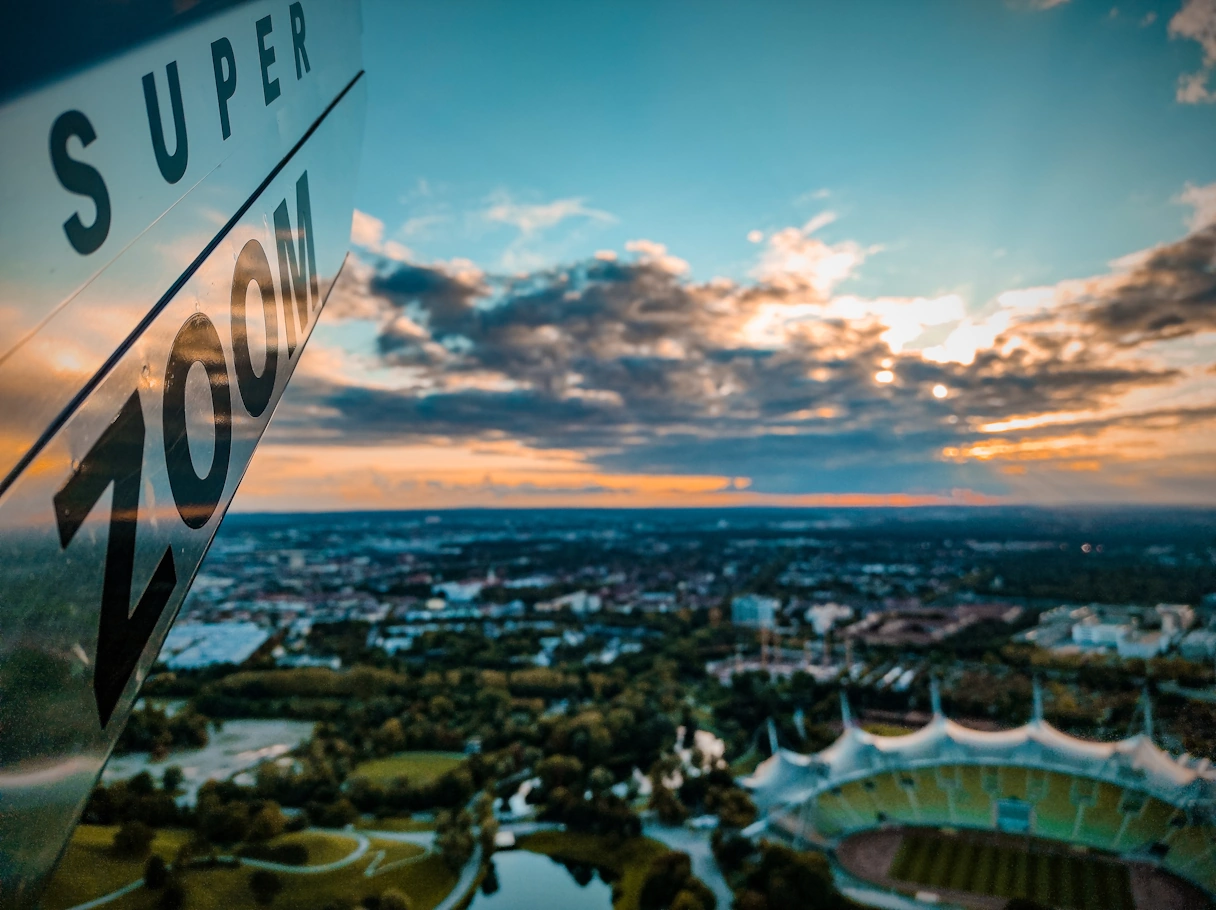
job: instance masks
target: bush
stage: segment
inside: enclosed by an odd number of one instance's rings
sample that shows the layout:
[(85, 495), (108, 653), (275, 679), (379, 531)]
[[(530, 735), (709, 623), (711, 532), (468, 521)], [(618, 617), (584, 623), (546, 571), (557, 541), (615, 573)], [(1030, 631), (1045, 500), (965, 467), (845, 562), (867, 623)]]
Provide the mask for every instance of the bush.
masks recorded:
[(185, 903), (185, 894), (181, 885), (175, 881), (170, 881), (162, 891), (156, 905), (157, 910), (182, 910)]
[(290, 843), (275, 845), (258, 843), (243, 845), (238, 852), (239, 857), (277, 863), (284, 865), (302, 866), (307, 864), (309, 855), (306, 845), (299, 843)]
[(159, 855), (154, 854), (146, 861), (144, 873), (144, 886), (150, 889), (157, 890), (162, 888), (168, 883), (169, 875), (166, 863)]
[(251, 875), (249, 881), (249, 887), (257, 903), (264, 906), (270, 904), (282, 888), (282, 882), (276, 873), (266, 870), (256, 870)]
[(155, 836), (155, 830), (141, 821), (124, 821), (114, 836), (113, 845), (114, 850), (121, 855), (137, 857), (147, 853)]

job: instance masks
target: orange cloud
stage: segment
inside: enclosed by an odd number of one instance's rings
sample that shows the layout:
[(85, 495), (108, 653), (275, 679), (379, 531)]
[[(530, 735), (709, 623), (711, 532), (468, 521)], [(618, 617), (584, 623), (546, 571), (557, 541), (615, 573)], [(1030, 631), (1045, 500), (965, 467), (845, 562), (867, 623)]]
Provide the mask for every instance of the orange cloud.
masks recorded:
[(433, 444), (370, 447), (263, 445), (257, 452), (234, 503), (234, 511), (284, 511), (488, 507), (685, 507), (766, 506), (789, 507), (895, 507), (996, 504), (1000, 499), (959, 489), (947, 494), (775, 494), (750, 491), (751, 478), (709, 475), (619, 474), (602, 472), (587, 462), (580, 452), (535, 450), (512, 440), (454, 445), (437, 439)]

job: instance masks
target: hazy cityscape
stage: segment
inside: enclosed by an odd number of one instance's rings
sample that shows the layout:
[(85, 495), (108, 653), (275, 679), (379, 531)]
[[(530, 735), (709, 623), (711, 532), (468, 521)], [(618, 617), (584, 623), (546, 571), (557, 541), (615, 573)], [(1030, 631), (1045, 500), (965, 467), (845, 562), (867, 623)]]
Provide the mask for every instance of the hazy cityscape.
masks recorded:
[[(83, 821), (64, 866), (87, 859), (90, 837), (135, 838), (132, 856), (212, 858), (208, 882), (236, 872), (224, 863), (266, 864), (268, 897), (232, 879), (233, 899), (318, 907), (391, 906), (517, 906), (527, 887), (507, 881), (549, 881), (548, 869), (518, 872), (517, 856), (550, 864), (588, 907), (786, 907), (756, 883), (764, 864), (790, 863), (818, 889), (820, 907), (934, 891), (864, 875), (865, 864), (826, 827), (792, 829), (763, 799), (765, 762), (788, 754), (814, 756), (856, 728), (895, 742), (928, 725), (938, 712), (974, 731), (1014, 731), (1037, 716), (1068, 737), (1114, 744), (1145, 734), (1182, 767), (1207, 776), (1216, 750), (1216, 514), (1196, 510), (585, 510), (231, 516), (213, 545)], [(1165, 892), (1176, 907), (1204, 906), (1211, 843), (1197, 864), (1176, 868), (1159, 848), (1131, 851), (1125, 899)], [(198, 874), (120, 899), (132, 906), (204, 906)], [(85, 894), (60, 868), (46, 906), (74, 907)], [(310, 864), (338, 865), (330, 876), (291, 875)], [(1202, 793), (1188, 819), (1207, 826)]]

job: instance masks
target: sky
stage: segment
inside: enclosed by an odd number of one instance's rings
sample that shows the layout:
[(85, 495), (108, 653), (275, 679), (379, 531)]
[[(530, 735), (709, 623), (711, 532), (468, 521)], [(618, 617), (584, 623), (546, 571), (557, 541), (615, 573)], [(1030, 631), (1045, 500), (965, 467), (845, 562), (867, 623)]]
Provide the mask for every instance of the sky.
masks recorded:
[(852, 505), (1148, 503), (1216, 506), (1216, 1), (956, 0), (761, 3), (701, 2), (400, 4), (367, 0), (363, 13), (369, 103), (349, 261), (235, 501), (237, 510), (570, 506)]

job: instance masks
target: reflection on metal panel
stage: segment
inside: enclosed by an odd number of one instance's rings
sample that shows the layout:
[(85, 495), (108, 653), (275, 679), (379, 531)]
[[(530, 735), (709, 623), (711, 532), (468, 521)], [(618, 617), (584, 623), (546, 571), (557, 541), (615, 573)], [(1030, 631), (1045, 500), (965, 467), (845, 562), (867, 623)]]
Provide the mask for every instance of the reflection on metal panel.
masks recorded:
[(360, 37), (358, 7), (352, 3), (261, 2), (247, 4), (100, 66), (86, 74), (43, 88), (0, 109), (0, 196), (0, 381), (8, 406), (0, 410), (0, 488), (19, 469), (45, 427), (44, 415), (67, 409), (81, 389), (215, 235), (359, 73)]
[(0, 601), (0, 907), (34, 902), (89, 795), (310, 334), (346, 254), (365, 103), (356, 3), (249, 2), (0, 108), (0, 144), (6, 164), (0, 179)]

